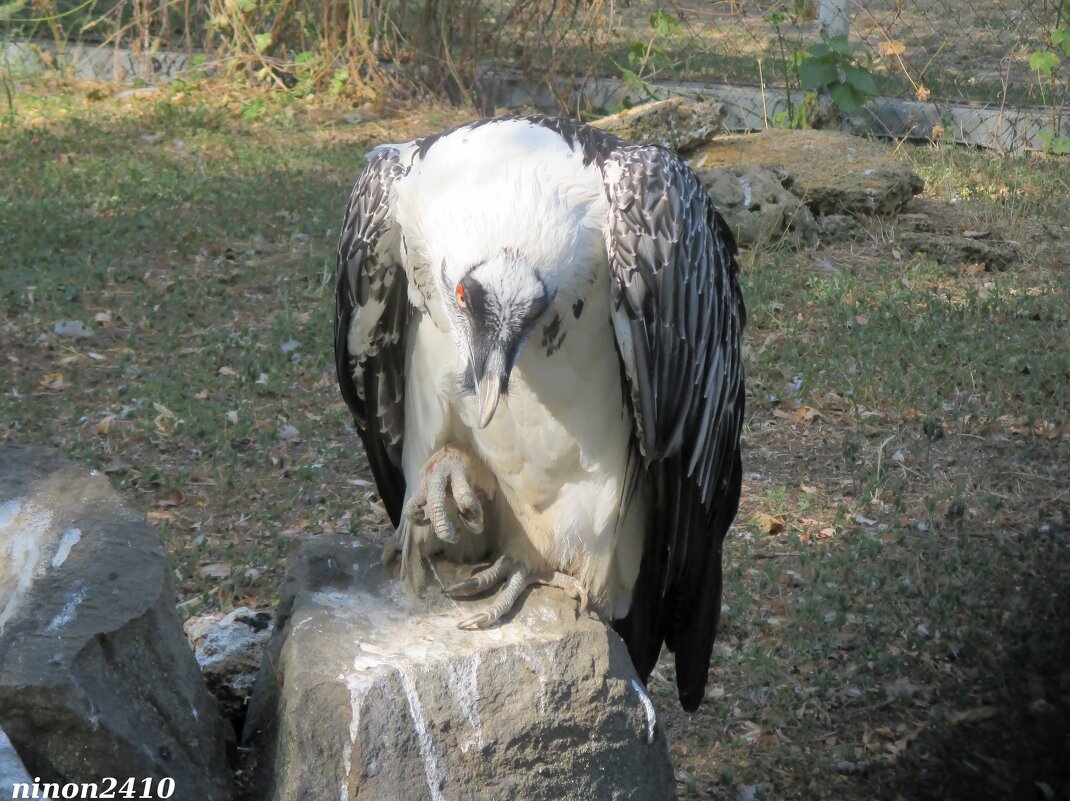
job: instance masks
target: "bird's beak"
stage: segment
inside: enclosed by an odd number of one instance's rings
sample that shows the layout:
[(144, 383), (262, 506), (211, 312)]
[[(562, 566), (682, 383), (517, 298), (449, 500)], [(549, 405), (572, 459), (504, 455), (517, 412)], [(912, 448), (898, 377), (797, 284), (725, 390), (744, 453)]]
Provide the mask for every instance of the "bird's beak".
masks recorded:
[(498, 405), (502, 392), (502, 386), (508, 382), (508, 370), (506, 353), (501, 349), (495, 348), (488, 357), (483, 374), (478, 386), (479, 408), (479, 428), (486, 428), (492, 420)]
[(501, 394), (501, 382), (499, 376), (487, 375), (481, 383), (479, 394), (479, 428), (486, 428), (494, 416)]

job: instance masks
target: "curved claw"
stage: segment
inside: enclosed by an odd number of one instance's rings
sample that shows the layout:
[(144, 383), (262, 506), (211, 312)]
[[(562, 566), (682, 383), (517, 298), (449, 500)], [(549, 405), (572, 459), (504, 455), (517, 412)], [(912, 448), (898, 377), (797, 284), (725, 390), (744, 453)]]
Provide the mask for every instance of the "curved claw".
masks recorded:
[[(461, 621), (457, 626), (462, 629), (479, 628), (486, 628), (494, 624), (514, 607), (521, 593), (531, 582), (529, 569), (522, 563), (515, 563), (507, 557), (503, 556), (489, 569), (483, 574), (497, 574), (496, 582), (502, 573), (509, 575), (502, 589), (491, 604), (476, 614)], [(480, 580), (481, 576), (477, 575), (473, 579)]]
[(456, 626), (460, 629), (480, 629), (487, 628), (497, 620), (485, 610), (474, 615), (459, 622)]
[(474, 574), (467, 579), (458, 582), (444, 589), (444, 593), (448, 595), (474, 595), (489, 589), (504, 579), (513, 566), (512, 560), (508, 557), (503, 555), (488, 568)]
[(473, 489), (463, 465), (458, 461), (451, 464), (450, 477), (450, 487), (458, 508), (458, 513), (463, 524), (474, 533), (482, 533), (484, 526), (483, 509), (476, 493)]

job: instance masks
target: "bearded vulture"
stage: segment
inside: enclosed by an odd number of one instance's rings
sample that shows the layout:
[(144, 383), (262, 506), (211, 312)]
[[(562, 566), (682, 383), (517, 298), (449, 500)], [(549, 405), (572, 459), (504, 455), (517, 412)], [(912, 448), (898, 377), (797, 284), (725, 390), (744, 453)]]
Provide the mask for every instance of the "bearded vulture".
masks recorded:
[(745, 320), (732, 235), (692, 171), (669, 149), (627, 143), (597, 128), (541, 115), (487, 119), (404, 144), (380, 146), (371, 152), (346, 207), (338, 250), (334, 342), (339, 384), (364, 444), (380, 496), (396, 529), (389, 552), (401, 552), (401, 575), (415, 588), (424, 580), (423, 559), (434, 550), (467, 562), (497, 556), (491, 566), (446, 591), (470, 595), (504, 585), (486, 610), (460, 623), (462, 628), (495, 624), (532, 582), (557, 584), (614, 624), (645, 682), (664, 644), (675, 654), (680, 704), (693, 711), (702, 700), (721, 606), (722, 541), (736, 513), (741, 487), (740, 432), (745, 411), (741, 335)]

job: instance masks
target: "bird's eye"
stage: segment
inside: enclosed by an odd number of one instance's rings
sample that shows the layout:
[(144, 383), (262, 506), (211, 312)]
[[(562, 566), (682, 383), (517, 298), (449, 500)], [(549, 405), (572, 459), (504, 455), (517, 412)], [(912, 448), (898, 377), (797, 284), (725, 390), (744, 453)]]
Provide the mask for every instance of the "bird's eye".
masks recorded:
[(456, 286), (455, 291), (457, 302), (460, 308), (464, 309), (468, 309), (468, 302), (463, 284), (459, 283)]

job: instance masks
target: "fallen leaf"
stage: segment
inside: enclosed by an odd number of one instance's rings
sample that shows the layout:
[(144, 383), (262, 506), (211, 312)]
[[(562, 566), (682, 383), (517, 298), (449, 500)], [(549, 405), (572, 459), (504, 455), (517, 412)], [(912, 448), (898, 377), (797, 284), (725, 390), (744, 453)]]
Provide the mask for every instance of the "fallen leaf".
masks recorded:
[(786, 524), (786, 519), (784, 515), (771, 515), (759, 512), (753, 516), (752, 520), (757, 526), (759, 533), (771, 535), (777, 534), (784, 531)]
[(102, 436), (108, 433), (112, 425), (117, 418), (116, 415), (108, 415), (99, 421), (96, 427), (96, 434)]
[(166, 495), (159, 498), (155, 501), (155, 506), (162, 507), (169, 507), (181, 505), (186, 499), (185, 495), (179, 489), (175, 489)]
[(67, 389), (70, 385), (65, 379), (61, 372), (47, 373), (39, 382), (39, 386), (49, 389), (60, 390)]
[(962, 232), (962, 236), (971, 239), (985, 239), (991, 237), (991, 230), (967, 230)]
[(230, 566), (225, 563), (217, 562), (205, 565), (199, 568), (198, 572), (201, 576), (213, 578), (225, 578), (230, 575), (231, 570)]
[(773, 414), (776, 417), (797, 423), (808, 423), (821, 416), (821, 412), (814, 408), (806, 405), (800, 405), (793, 408), (790, 412), (779, 409), (774, 409)]

